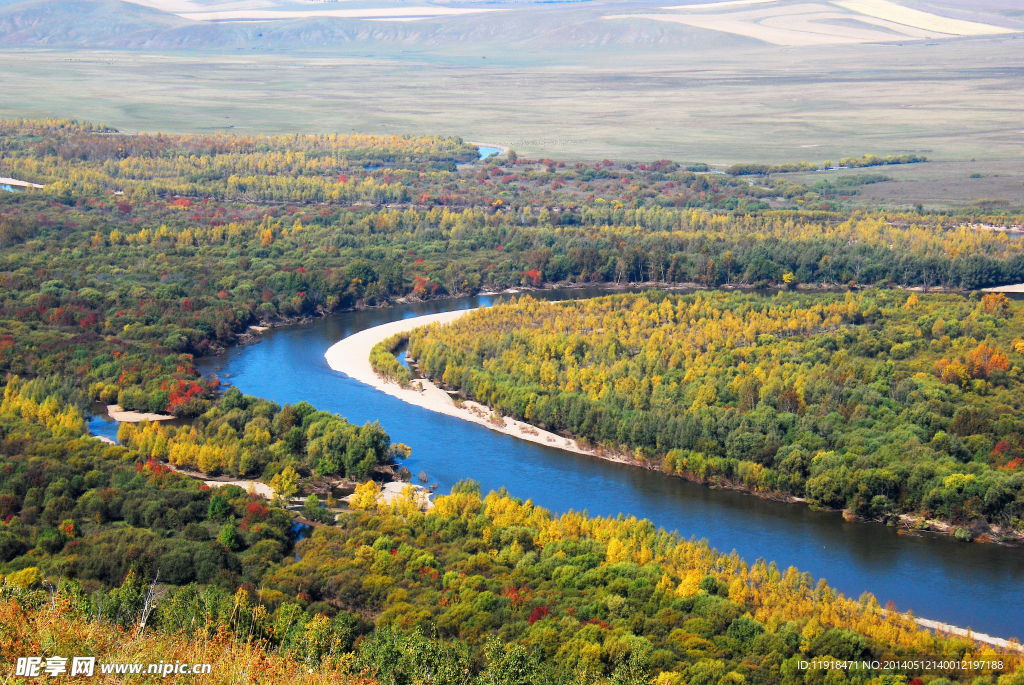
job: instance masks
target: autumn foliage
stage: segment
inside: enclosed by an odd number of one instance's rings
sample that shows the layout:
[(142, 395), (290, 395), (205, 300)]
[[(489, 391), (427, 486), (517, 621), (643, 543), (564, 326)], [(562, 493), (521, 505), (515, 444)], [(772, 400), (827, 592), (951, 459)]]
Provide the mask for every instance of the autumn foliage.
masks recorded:
[[(822, 506), (853, 509), (859, 515), (882, 520), (908, 512), (960, 521), (984, 519), (1007, 533), (1024, 528), (1021, 498), (996, 492), (1023, 493), (1024, 482), (1002, 475), (1016, 470), (1024, 451), (1020, 395), (1024, 324), (1020, 307), (1001, 296), (974, 298), (867, 290), (857, 293), (760, 295), (724, 292), (677, 295), (654, 292), (553, 303), (526, 298), (477, 311), (449, 325), (423, 328), (410, 335), (409, 350), (428, 376), (503, 414), (584, 439), (586, 444), (689, 479), (808, 498)], [(946, 474), (983, 468), (969, 494), (941, 486)], [(917, 467), (935, 469), (926, 481), (909, 478)], [(859, 455), (869, 455), (875, 461), (850, 468)]]

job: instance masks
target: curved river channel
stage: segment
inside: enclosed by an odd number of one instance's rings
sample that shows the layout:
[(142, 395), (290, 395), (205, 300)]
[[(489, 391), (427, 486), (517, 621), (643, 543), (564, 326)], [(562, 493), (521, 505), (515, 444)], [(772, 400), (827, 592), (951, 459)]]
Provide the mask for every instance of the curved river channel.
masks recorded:
[[(812, 511), (805, 505), (779, 503), (731, 491), (713, 489), (657, 473), (545, 447), (497, 433), (479, 425), (412, 406), (329, 369), (323, 355), (333, 343), (359, 331), (391, 321), (444, 311), (490, 305), (509, 296), (481, 296), (472, 298), (412, 304), (335, 315), (303, 325), (269, 330), (261, 343), (200, 360), (200, 368), (249, 394), (265, 397), (282, 404), (306, 400), (319, 409), (336, 412), (357, 424), (377, 420), (394, 440), (410, 445), (413, 456), (405, 463), (414, 474), (424, 470), (444, 493), (461, 477), (479, 480), (485, 492), (505, 485), (512, 494), (557, 512), (586, 510), (593, 515), (615, 516), (622, 513), (652, 520), (659, 527), (704, 539), (723, 552), (735, 550), (750, 563), (760, 557), (821, 577), (850, 597), (871, 591), (883, 604), (892, 599), (900, 610), (913, 610), (917, 615), (1001, 637), (1024, 637), (1024, 549), (958, 542), (951, 537), (927, 534), (921, 537), (898, 536), (895, 529), (875, 524), (847, 523), (839, 513)], [(546, 299), (582, 298), (603, 293), (594, 289), (532, 293)]]

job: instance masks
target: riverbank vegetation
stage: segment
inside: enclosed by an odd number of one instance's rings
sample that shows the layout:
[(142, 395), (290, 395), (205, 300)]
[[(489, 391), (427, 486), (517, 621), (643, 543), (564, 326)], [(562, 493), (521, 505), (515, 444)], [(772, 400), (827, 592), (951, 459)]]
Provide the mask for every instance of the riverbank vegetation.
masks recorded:
[(239, 487), (226, 487), (213, 491), (199, 481), (173, 473), (155, 457), (124, 447), (105, 444), (86, 434), (84, 423), (69, 426), (79, 414), (71, 405), (43, 420), (48, 407), (61, 406), (52, 394), (43, 401), (35, 419), (26, 417), (31, 391), (40, 389), (37, 380), (22, 389), (20, 405), (8, 388), (1, 415), (3, 462), (0, 478), (0, 567), (8, 574), (35, 567), (48, 576), (77, 578), (86, 588), (117, 586), (129, 570), (173, 584), (198, 583), (236, 585), (244, 579), (257, 583), (263, 570), (291, 550), (291, 513), (256, 503)]
[(779, 293), (772, 296), (736, 293), (672, 295), (657, 291), (551, 304), (527, 298), (472, 313), (448, 326), (421, 329), (410, 336), (410, 352), (426, 375), (511, 417), (572, 435), (684, 477), (804, 498), (825, 507), (848, 508), (859, 517), (895, 521), (900, 513), (939, 519), (963, 528), (962, 536), (985, 534), (1015, 539), (1024, 528), (1024, 411), (1021, 376), (1024, 359), (1024, 306), (1001, 295), (969, 297), (876, 290), (842, 294)]
[[(3, 441), (0, 543), (0, 655), (98, 656), (100, 663), (182, 661), (211, 663), (222, 674), (249, 658), (264, 664), (262, 674), (312, 668), (316, 678), (419, 682), (443, 669), (459, 682), (534, 684), (546, 682), (629, 683), (817, 683), (821, 673), (800, 666), (800, 660), (928, 655), (952, 658), (989, 655), (987, 647), (933, 637), (902, 614), (884, 611), (869, 595), (853, 601), (791, 568), (784, 572), (760, 561), (752, 565), (632, 518), (604, 519), (571, 513), (558, 516), (501, 492), (482, 498), (475, 483), (460, 483), (427, 514), (408, 496), (386, 504), (358, 489), (352, 511), (315, 528), (310, 539), (295, 541), (291, 511), (231, 484), (215, 488), (168, 470), (157, 457), (190, 447), (197, 434), (224, 437), (231, 421), (245, 421), (247, 438), (259, 430), (284, 430), (293, 420), (312, 428), (325, 418), (303, 406), (276, 411), (265, 401), (231, 392), (197, 426), (161, 432), (144, 423), (125, 431), (124, 446), (107, 445), (86, 435), (78, 409), (60, 399), (60, 388), (11, 380), (0, 413)], [(1009, 659), (1005, 671), (985, 671), (986, 682), (1017, 685)], [(294, 493), (295, 473), (289, 466), (274, 483), (279, 495)], [(908, 676), (964, 680), (965, 673), (906, 671)], [(864, 671), (851, 679), (885, 685), (882, 672)]]
[[(259, 583), (264, 572), (292, 552), (295, 536), (292, 513), (283, 508), (297, 492), (303, 477), (367, 479), (376, 467), (408, 454), (375, 424), (354, 427), (338, 416), (315, 410), (306, 403), (283, 407), (229, 389), (220, 402), (188, 426), (166, 427), (159, 423), (121, 424), (120, 445), (108, 445), (89, 435), (72, 385), (37, 379), (25, 382), (15, 377), (7, 380), (0, 415), (0, 569), (9, 574), (36, 567), (48, 576), (77, 578), (87, 588), (116, 586), (130, 570), (175, 586), (195, 582), (234, 589), (243, 583)], [(168, 467), (261, 478), (272, 485), (277, 501), (269, 503), (237, 486), (207, 487), (203, 482), (171, 471)], [(318, 510), (310, 518), (323, 519)]]
[(122, 423), (118, 433), (119, 443), (177, 467), (212, 475), (228, 474), (237, 476), (260, 477), (268, 483), (288, 468), (308, 475), (345, 477), (355, 480), (365, 480), (371, 476), (375, 467), (390, 463), (400, 452), (400, 448), (391, 446), (389, 436), (375, 423), (357, 427), (336, 415), (317, 410), (306, 402), (282, 407), (266, 400), (243, 395), (234, 387), (226, 392), (216, 406), (192, 422), (190, 426), (166, 427), (159, 422), (138, 424)]
[(369, 359), (372, 367), (377, 374), (384, 378), (395, 382), (404, 387), (408, 385), (411, 379), (410, 371), (398, 361), (395, 354), (396, 350), (406, 342), (408, 337), (401, 334), (396, 334), (379, 343), (372, 348)]
[(0, 196), (0, 369), (17, 373), (75, 377), (94, 399), (135, 410), (193, 417), (204, 413), (216, 391), (216, 380), (199, 378), (188, 355), (203, 355), (237, 342), (250, 326), (292, 321), (341, 309), (552, 283), (641, 283), (756, 286), (780, 284), (832, 287), (850, 283), (970, 289), (1024, 281), (1024, 251), (1007, 233), (973, 226), (1004, 227), (1024, 222), (1011, 214), (961, 215), (847, 211), (838, 198), (872, 179), (862, 174), (812, 189), (782, 181), (763, 186), (671, 162), (589, 165), (515, 158), (464, 167), (475, 150), (457, 139), (356, 136), (130, 136), (69, 121), (0, 121), (0, 173), (44, 183), (45, 189)]
[[(826, 170), (834, 168), (831, 161), (826, 161), (820, 164), (805, 162), (772, 165), (762, 164), (735, 164), (726, 169), (726, 173), (733, 176), (760, 175)], [(921, 163), (928, 161), (926, 157), (915, 155), (890, 155), (882, 158), (872, 155), (865, 155), (858, 158), (850, 157), (841, 159), (838, 163), (840, 168), (860, 168), (893, 165)]]
[[(501, 492), (481, 498), (478, 485), (463, 481), (426, 514), (403, 502), (375, 506), (372, 499), (297, 545), (295, 555), (270, 566), (259, 585), (160, 588), (133, 570), (118, 588), (87, 591), (75, 579), (45, 586), (37, 568), (10, 574), (0, 592), (0, 613), (8, 618), (1, 648), (6, 657), (33, 645), (46, 657), (63, 647), (113, 662), (119, 652), (110, 638), (167, 645), (174, 654), (252, 654), (282, 669), (292, 662), (319, 673), (372, 678), (381, 683), (471, 682), (505, 685), (552, 683), (821, 684), (824, 672), (800, 663), (928, 657), (947, 659), (1001, 657), (1005, 667), (985, 670), (860, 669), (829, 675), (829, 682), (891, 685), (919, 677), (923, 684), (961, 682), (1020, 685), (1015, 658), (960, 639), (943, 639), (917, 627), (909, 616), (882, 609), (870, 594), (853, 601), (794, 569), (783, 571), (761, 561), (751, 564), (659, 530), (646, 521), (594, 518), (571, 512), (558, 516)], [(37, 636), (44, 629), (55, 636), (43, 646)]]
[[(207, 410), (217, 388), (216, 379), (200, 379), (189, 355), (203, 355), (237, 342), (252, 325), (270, 325), (348, 308), (552, 283), (671, 284), (757, 286), (784, 284), (831, 288), (851, 283), (971, 289), (1024, 281), (1022, 243), (997, 230), (977, 230), (975, 223), (1004, 228), (1024, 221), (1018, 216), (851, 212), (821, 201), (872, 180), (864, 174), (814, 189), (781, 182), (765, 187), (672, 163), (583, 165), (518, 159), (460, 168), (472, 149), (456, 139), (353, 136), (127, 136), (68, 121), (0, 121), (0, 173), (43, 182), (44, 190), (0, 194), (0, 368), (13, 373), (74, 378), (94, 399), (132, 410), (195, 417)], [(250, 188), (249, 176), (283, 189), (266, 194)]]

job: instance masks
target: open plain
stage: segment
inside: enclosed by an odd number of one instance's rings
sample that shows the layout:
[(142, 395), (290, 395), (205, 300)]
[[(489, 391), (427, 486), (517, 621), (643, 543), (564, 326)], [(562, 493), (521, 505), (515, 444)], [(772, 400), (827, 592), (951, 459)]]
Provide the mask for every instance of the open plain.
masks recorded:
[[(502, 10), (468, 15), (420, 17), (413, 21), (326, 17), (290, 18), (299, 6), (319, 11), (361, 8), (373, 3), (291, 3), (288, 18), (275, 21), (197, 21), (194, 3), (178, 3), (180, 15), (122, 2), (83, 2), (76, 19), (53, 9), (42, 20), (16, 5), (0, 6), (1, 116), (74, 116), (129, 130), (181, 132), (254, 131), (252, 113), (258, 110), (260, 132), (438, 133), (509, 146), (526, 155), (590, 159), (670, 159), (725, 165), (738, 162), (820, 161), (864, 154), (919, 154), (937, 162), (964, 164), (983, 177), (942, 197), (942, 182), (959, 184), (962, 167), (934, 167), (940, 185), (908, 193), (908, 183), (891, 188), (893, 201), (967, 201), (983, 197), (1017, 201), (999, 166), (1018, 158), (1024, 133), (1018, 104), (1024, 100), (1024, 24), (1019, 11), (991, 2), (948, 4), (941, 10), (962, 34), (977, 26), (982, 35), (939, 34), (919, 17), (901, 33), (885, 26), (872, 2), (856, 14), (857, 3), (758, 3), (695, 11), (646, 3), (506, 4), (453, 3), (435, 8), (440, 15), (454, 8)], [(780, 45), (757, 37), (762, 29), (797, 31), (809, 22), (834, 37), (859, 28), (866, 42)], [(654, 18), (654, 14), (705, 21), (746, 21), (757, 28), (749, 35)], [(252, 3), (202, 3), (203, 9), (241, 12)], [(115, 24), (105, 33), (90, 25), (90, 19)], [(394, 5), (377, 3), (382, 12), (396, 12)], [(262, 13), (278, 11), (264, 2)]]

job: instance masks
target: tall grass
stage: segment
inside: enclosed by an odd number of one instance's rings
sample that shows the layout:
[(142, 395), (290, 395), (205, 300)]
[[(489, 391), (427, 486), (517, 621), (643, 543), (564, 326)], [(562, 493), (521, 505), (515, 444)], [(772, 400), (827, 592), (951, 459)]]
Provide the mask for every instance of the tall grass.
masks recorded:
[[(153, 629), (141, 624), (126, 626), (90, 613), (87, 602), (73, 592), (47, 592), (43, 590), (24, 590), (5, 584), (0, 591), (0, 678), (3, 683), (20, 682), (14, 675), (17, 658), (27, 656), (60, 656), (68, 658), (67, 667), (70, 673), (72, 656), (96, 656), (97, 663), (93, 677), (82, 679), (92, 683), (148, 682), (262, 683), (317, 685), (325, 684), (374, 685), (376, 681), (352, 675), (348, 668), (352, 657), (315, 664), (297, 655), (283, 654), (271, 647), (268, 641), (234, 633), (225, 624), (208, 631), (196, 631)], [(145, 673), (149, 664), (162, 663), (212, 664), (211, 674), (202, 675), (174, 675), (169, 678)], [(143, 663), (143, 673), (139, 675), (101, 674), (100, 663)]]

